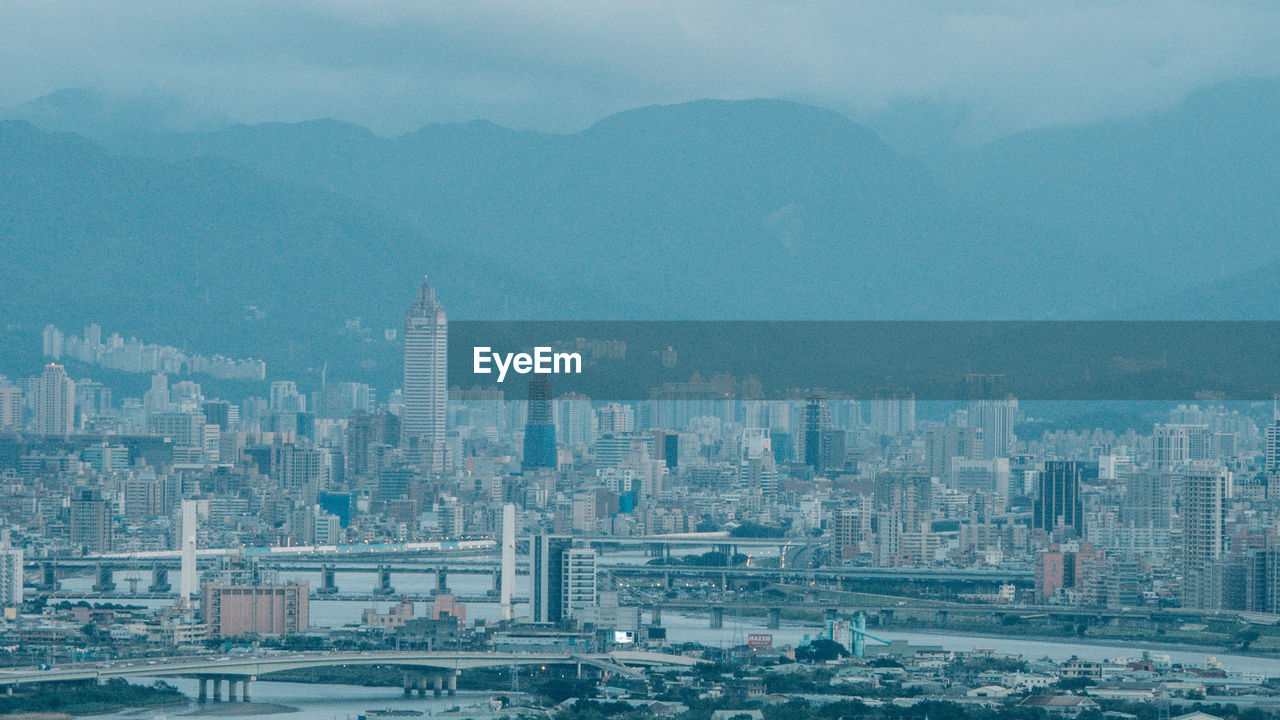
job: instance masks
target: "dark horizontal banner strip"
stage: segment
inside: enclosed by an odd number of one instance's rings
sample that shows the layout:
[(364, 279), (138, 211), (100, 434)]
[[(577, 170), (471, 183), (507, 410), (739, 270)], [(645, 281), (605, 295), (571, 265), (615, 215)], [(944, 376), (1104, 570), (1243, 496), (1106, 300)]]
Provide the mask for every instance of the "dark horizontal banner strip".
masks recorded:
[(449, 324), (448, 384), (462, 393), (501, 391), (506, 399), (522, 399), (532, 378), (550, 379), (555, 396), (576, 393), (598, 400), (784, 399), (815, 393), (854, 399), (911, 396), (918, 400), (966, 400), (1011, 396), (1028, 400), (1261, 400), (1280, 392), (1280, 321), (1165, 322), (994, 321), (990, 322), (795, 322), (457, 321)]

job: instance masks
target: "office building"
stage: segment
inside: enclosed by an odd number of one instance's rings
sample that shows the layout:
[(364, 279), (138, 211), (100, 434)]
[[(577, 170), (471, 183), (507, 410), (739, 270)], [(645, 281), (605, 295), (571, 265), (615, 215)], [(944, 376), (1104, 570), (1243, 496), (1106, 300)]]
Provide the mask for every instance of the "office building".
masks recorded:
[(230, 638), (249, 634), (278, 636), (302, 633), (309, 627), (309, 587), (307, 583), (293, 583), (282, 585), (236, 585), (205, 582), (201, 586), (201, 617), (207, 625), (210, 637)]
[(1066, 533), (1071, 536), (1079, 537), (1083, 529), (1083, 506), (1081, 496), (1083, 470), (1081, 463), (1073, 461), (1046, 461), (1044, 469), (1040, 474), (1038, 492), (1033, 508), (1033, 527), (1051, 533)]
[(401, 417), (401, 445), (410, 450), (424, 468), (432, 472), (442, 472), (445, 466), (446, 444), (447, 368), (447, 320), (443, 306), (436, 300), (435, 292), (425, 278), (405, 317), (403, 395), (403, 411)]
[(276, 381), (271, 383), (269, 395), (269, 409), (275, 413), (301, 413), (306, 412), (306, 397), (300, 394), (296, 385), (293, 381)]
[(564, 618), (564, 555), (571, 546), (571, 539), (544, 534), (538, 534), (531, 537), (531, 618), (533, 622), (546, 623), (560, 623)]
[(555, 468), (558, 464), (557, 458), (556, 427), (553, 415), (554, 409), (550, 376), (540, 375), (532, 378), (529, 382), (523, 450), (522, 469)]
[(595, 549), (570, 547), (563, 551), (562, 569), (563, 577), (561, 585), (561, 618), (566, 619), (578, 619), (595, 608), (597, 599), (597, 576), (596, 572), (597, 554)]
[(940, 426), (928, 428), (926, 432), (926, 464), (930, 476), (942, 480), (946, 479), (951, 467), (951, 462), (955, 457), (973, 460), (981, 460), (985, 458), (980, 429), (972, 427), (961, 427)]

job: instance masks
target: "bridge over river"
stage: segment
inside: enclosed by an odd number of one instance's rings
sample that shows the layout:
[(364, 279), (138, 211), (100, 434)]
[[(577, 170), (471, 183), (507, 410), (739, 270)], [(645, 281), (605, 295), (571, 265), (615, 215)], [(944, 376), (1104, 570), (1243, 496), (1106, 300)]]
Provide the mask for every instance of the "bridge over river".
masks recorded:
[(74, 664), (49, 668), (21, 668), (0, 670), (0, 687), (7, 687), (10, 693), (17, 686), (74, 681), (102, 681), (118, 678), (187, 677), (200, 680), (199, 700), (209, 699), (209, 687), (212, 683), (212, 700), (221, 700), (224, 682), (228, 688), (227, 699), (233, 699), (238, 685), (241, 700), (250, 701), (253, 680), (270, 673), (313, 668), (363, 666), (395, 666), (402, 669), (405, 693), (425, 694), (429, 682), (436, 694), (455, 694), (457, 676), (465, 669), (538, 665), (564, 665), (591, 666), (613, 674), (642, 679), (644, 667), (690, 667), (699, 661), (685, 656), (651, 652), (618, 650), (606, 653), (535, 652), (527, 653), (459, 651), (288, 652), (259, 655), (203, 655), (142, 660), (124, 660)]

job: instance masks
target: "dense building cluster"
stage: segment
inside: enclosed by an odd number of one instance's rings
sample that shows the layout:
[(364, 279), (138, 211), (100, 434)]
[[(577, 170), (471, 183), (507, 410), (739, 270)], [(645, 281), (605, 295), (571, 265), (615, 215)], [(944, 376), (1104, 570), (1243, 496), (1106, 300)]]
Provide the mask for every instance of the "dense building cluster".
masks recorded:
[[(998, 568), (1034, 573), (1034, 587), (991, 590), (990, 602), (1103, 607), (1173, 606), (1276, 612), (1280, 605), (1280, 557), (1274, 529), (1275, 504), (1280, 496), (1280, 427), (1267, 406), (1179, 405), (1154, 427), (1125, 430), (1060, 430), (1034, 424), (1015, 398), (1000, 394), (999, 378), (977, 377), (977, 397), (964, 403), (920, 403), (909, 393), (887, 392), (862, 402), (814, 392), (788, 400), (734, 399), (716, 395), (622, 402), (555, 393), (550, 380), (539, 376), (518, 399), (493, 390), (450, 388), (446, 374), (447, 322), (444, 308), (424, 281), (404, 320), (404, 385), (379, 392), (360, 382), (328, 382), (307, 390), (289, 379), (270, 382), (263, 397), (207, 398), (198, 382), (175, 378), (201, 371), (194, 357), (142, 344), (143, 368), (156, 371), (142, 397), (115, 397), (111, 388), (51, 363), (30, 377), (0, 381), (0, 505), (8, 528), (5, 556), (33, 559), (177, 549), (182, 501), (193, 500), (199, 516), (199, 547), (221, 548), (398, 543), (500, 536), (505, 505), (515, 505), (515, 534), (547, 543), (530, 549), (554, 580), (532, 592), (531, 617), (552, 623), (596, 612), (599, 604), (590, 539), (715, 532), (803, 539), (804, 557), (772, 559), (815, 567)], [(111, 366), (134, 346), (91, 325), (80, 338), (46, 330), (44, 354)], [(7, 569), (0, 579), (7, 603), (20, 596), (22, 583)], [(624, 356), (625, 345), (595, 341)]]

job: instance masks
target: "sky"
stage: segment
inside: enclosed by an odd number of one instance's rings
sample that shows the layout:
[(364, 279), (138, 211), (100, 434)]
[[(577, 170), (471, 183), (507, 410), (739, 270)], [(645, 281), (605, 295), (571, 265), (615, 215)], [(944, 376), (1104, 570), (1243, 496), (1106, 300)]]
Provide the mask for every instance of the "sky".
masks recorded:
[(1170, 0), (1007, 2), (997, 0), (789, 2), (741, 0), (503, 0), (340, 2), (332, 0), (226, 1), (0, 0), (0, 106), (14, 105), (63, 88), (91, 88), (126, 96), (169, 96), (203, 112), (243, 122), (288, 121), (332, 117), (393, 135), (431, 123), (484, 119), (519, 129), (573, 132), (621, 109), (702, 99), (784, 98), (830, 107), (857, 119), (926, 110), (955, 124), (960, 137), (979, 141), (1035, 127), (1082, 123), (1167, 109), (1198, 88), (1227, 81), (1280, 76), (1280, 3)]

